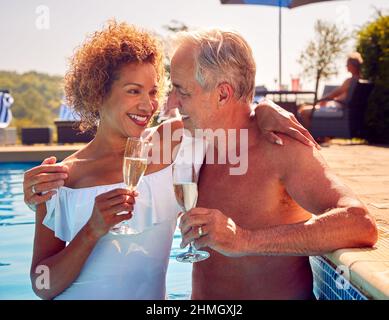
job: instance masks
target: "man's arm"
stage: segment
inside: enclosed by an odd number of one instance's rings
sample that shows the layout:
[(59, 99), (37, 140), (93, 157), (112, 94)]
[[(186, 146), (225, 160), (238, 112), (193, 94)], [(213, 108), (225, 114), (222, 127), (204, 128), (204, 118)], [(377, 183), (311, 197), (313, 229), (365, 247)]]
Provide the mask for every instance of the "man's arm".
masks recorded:
[[(192, 209), (188, 215), (184, 215), (181, 222), (181, 226), (184, 236), (184, 245), (195, 238), (195, 247), (202, 247), (207, 246), (223, 254), (230, 256), (259, 255), (320, 255), (340, 248), (372, 246), (377, 240), (377, 230), (374, 220), (365, 207), (348, 187), (343, 184), (329, 169), (317, 151), (313, 148), (308, 148), (301, 145), (284, 137), (285, 144), (281, 151), (284, 155), (278, 154), (281, 178), (289, 195), (302, 207), (313, 214), (310, 220), (303, 222), (269, 227), (256, 230), (247, 230), (240, 227), (218, 210), (201, 208)], [(204, 236), (198, 237), (198, 228), (201, 224)]]
[(305, 222), (268, 228), (261, 230), (246, 233), (248, 254), (320, 255), (340, 248), (351, 247), (361, 247), (374, 245), (377, 239), (377, 229), (373, 218), (363, 204), (347, 186), (331, 171), (317, 150), (310, 148), (303, 148), (289, 139), (283, 151), (289, 156), (280, 158), (284, 163), (282, 180), (289, 195), (302, 207), (313, 214), (311, 219)]

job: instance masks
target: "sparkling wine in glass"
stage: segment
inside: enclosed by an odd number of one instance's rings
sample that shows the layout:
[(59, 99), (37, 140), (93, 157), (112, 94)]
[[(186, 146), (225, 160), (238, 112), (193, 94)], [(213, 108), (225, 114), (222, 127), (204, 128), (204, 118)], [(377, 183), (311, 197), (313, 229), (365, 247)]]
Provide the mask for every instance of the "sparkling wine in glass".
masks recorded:
[[(196, 206), (198, 196), (197, 181), (197, 175), (193, 164), (173, 164), (173, 181), (175, 196), (177, 201), (184, 213), (184, 214)], [(190, 262), (188, 263), (198, 262), (206, 259), (209, 257), (209, 253), (205, 251), (196, 250), (190, 242), (188, 251), (180, 254), (176, 256), (177, 261), (182, 262)]]
[[(127, 139), (126, 147), (124, 155), (123, 164), (123, 176), (124, 182), (129, 190), (135, 191), (145, 172), (147, 167), (147, 160), (148, 152), (151, 146), (149, 142), (140, 138), (135, 138), (131, 137)], [(132, 232), (128, 224), (128, 221), (123, 221), (111, 228), (110, 232), (114, 234), (131, 234)]]

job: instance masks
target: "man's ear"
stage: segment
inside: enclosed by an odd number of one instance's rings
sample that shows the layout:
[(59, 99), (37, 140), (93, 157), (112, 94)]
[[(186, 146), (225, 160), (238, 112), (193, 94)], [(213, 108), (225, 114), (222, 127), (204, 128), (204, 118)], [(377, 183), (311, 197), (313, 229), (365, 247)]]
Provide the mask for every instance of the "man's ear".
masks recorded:
[(223, 82), (224, 83), (220, 83), (217, 88), (218, 92), (218, 106), (222, 106), (226, 104), (230, 101), (233, 96), (234, 92), (233, 88), (229, 83)]

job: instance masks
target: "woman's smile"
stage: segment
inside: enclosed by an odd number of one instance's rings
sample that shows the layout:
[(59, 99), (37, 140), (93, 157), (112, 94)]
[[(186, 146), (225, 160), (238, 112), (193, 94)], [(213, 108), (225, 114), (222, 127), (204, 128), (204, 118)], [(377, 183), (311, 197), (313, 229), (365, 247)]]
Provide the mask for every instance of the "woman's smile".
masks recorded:
[(143, 127), (147, 125), (151, 116), (152, 115), (141, 115), (129, 113), (127, 113), (127, 116), (137, 125)]

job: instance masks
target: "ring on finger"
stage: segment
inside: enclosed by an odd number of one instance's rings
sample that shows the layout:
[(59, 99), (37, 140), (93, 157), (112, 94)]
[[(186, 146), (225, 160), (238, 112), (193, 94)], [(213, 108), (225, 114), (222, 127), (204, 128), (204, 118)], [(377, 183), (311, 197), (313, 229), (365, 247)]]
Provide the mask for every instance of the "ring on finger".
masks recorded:
[(202, 226), (199, 226), (198, 231), (199, 238), (200, 237), (204, 236), (203, 235), (203, 231)]
[(37, 192), (35, 188), (35, 186), (34, 184), (31, 188), (31, 190), (34, 196), (35, 195), (42, 196), (43, 193), (41, 192)]

